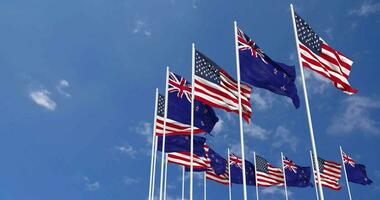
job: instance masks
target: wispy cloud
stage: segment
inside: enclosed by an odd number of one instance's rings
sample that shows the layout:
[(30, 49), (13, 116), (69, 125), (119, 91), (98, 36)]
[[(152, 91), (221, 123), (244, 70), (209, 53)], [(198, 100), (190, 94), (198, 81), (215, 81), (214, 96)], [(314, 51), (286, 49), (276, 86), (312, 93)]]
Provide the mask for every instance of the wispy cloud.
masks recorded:
[(350, 15), (364, 16), (368, 16), (380, 12), (380, 3), (378, 2), (374, 3), (371, 1), (364, 1), (359, 8), (351, 10), (349, 12)]
[(57, 91), (62, 95), (66, 97), (71, 97), (71, 94), (67, 93), (69, 92), (67, 92), (63, 90), (67, 88), (71, 86), (70, 85), (68, 81), (63, 79), (62, 80), (61, 79), (56, 87)]
[(146, 21), (145, 21), (141, 19), (137, 19), (134, 24), (134, 26), (132, 32), (134, 34), (143, 34), (145, 36), (150, 37), (152, 34), (152, 32), (149, 26), (147, 25)]
[[(265, 195), (272, 195), (279, 194), (284, 195), (285, 193), (284, 189), (276, 187), (267, 187), (262, 190), (261, 191), (262, 194)], [(291, 197), (293, 195), (292, 192), (291, 193), (288, 189), (288, 197)]]
[(272, 107), (273, 104), (275, 100), (274, 95), (269, 93), (270, 92), (255, 90), (251, 95), (251, 102), (254, 109), (261, 110), (266, 110)]
[(380, 109), (380, 101), (368, 97), (356, 96), (350, 96), (342, 102), (342, 107), (338, 110), (337, 114), (333, 117), (332, 122), (328, 129), (328, 132), (334, 134), (345, 134), (353, 132), (355, 130), (360, 131), (363, 133), (367, 133), (375, 135), (380, 135), (380, 130), (379, 128), (380, 122), (375, 120), (370, 114), (372, 110), (373, 111)]
[(224, 127), (224, 120), (220, 118), (219, 120), (215, 125), (213, 129), (213, 131), (216, 135), (217, 134), (221, 133)]
[(53, 101), (49, 95), (50, 95), (50, 92), (48, 90), (44, 89), (38, 89), (36, 90), (32, 90), (29, 94), (30, 98), (38, 105), (47, 109), (48, 110), (53, 111), (55, 110), (57, 105), (55, 101)]
[[(330, 85), (331, 87), (331, 81), (326, 78), (308, 69), (305, 69), (304, 72), (305, 78), (307, 81), (308, 88), (311, 88), (311, 92), (314, 94), (323, 94)], [(299, 82), (301, 82), (301, 77), (300, 79), (299, 77)], [(301, 84), (303, 83), (299, 83)]]
[(135, 178), (129, 177), (124, 177), (123, 179), (123, 183), (126, 185), (132, 185), (136, 184), (140, 182), (140, 180)]
[(145, 137), (149, 144), (153, 143), (152, 142), (152, 136), (153, 132), (152, 127), (152, 123), (146, 122), (139, 122), (136, 128), (135, 127), (135, 131), (139, 134), (140, 134)]
[(330, 40), (333, 40), (334, 38), (332, 32), (332, 28), (330, 27), (326, 29), (325, 28), (324, 32)]
[(248, 134), (247, 135), (256, 139), (264, 140), (268, 139), (269, 134), (270, 136), (270, 131), (265, 129), (258, 125), (253, 123), (249, 123), (251, 124), (244, 124), (244, 133)]
[(135, 158), (136, 154), (138, 153), (134, 148), (133, 146), (126, 144), (125, 144), (121, 146), (116, 146), (115, 149), (119, 151), (119, 152), (127, 155), (132, 158)]
[(90, 179), (86, 176), (84, 176), (83, 179), (85, 184), (86, 190), (91, 191), (95, 191), (99, 189), (100, 189), (100, 183), (97, 181), (94, 182), (90, 181)]
[(292, 149), (290, 150), (296, 151), (297, 147), (299, 141), (297, 137), (291, 134), (291, 132), (286, 128), (282, 126), (278, 126), (274, 135), (274, 142), (272, 143), (272, 147), (277, 148), (279, 148), (284, 146), (288, 146)]

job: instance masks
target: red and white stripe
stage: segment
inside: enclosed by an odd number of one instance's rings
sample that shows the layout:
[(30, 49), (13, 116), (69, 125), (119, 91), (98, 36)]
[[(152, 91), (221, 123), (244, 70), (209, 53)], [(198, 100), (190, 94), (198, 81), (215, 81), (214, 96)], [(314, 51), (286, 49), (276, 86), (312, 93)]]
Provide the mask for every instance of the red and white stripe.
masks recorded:
[[(170, 119), (166, 119), (166, 136), (181, 135), (190, 135), (191, 133), (191, 127), (190, 125), (181, 123)], [(156, 135), (159, 136), (163, 136), (164, 122), (164, 118), (159, 116), (156, 116)], [(196, 127), (194, 127), (194, 134), (197, 134), (205, 132), (204, 131)]]
[[(190, 168), (190, 158), (191, 160), (190, 152), (174, 152), (172, 153), (168, 153), (168, 162), (184, 166), (188, 168)], [(193, 154), (193, 168), (196, 169), (207, 169), (211, 168), (210, 160), (208, 158), (208, 152), (209, 148), (206, 144), (204, 147), (206, 156), (204, 157), (197, 156), (196, 154)]]
[(284, 177), (282, 169), (280, 168), (273, 167), (271, 164), (268, 164), (268, 173), (260, 172), (261, 171), (256, 171), (256, 177), (258, 186), (263, 186), (267, 187), (272, 186), (282, 186), (284, 183)]
[(334, 86), (348, 94), (352, 94), (357, 93), (357, 90), (351, 87), (348, 81), (348, 79), (353, 61), (344, 55), (340, 52), (332, 48), (321, 38), (319, 39), (323, 41), (321, 46), (322, 48), (320, 55), (314, 53), (303, 44), (299, 40), (298, 42), (301, 58), (302, 65), (309, 68), (325, 77), (329, 79), (333, 82)]
[[(324, 162), (323, 169), (324, 170), (320, 171), (321, 181), (322, 186), (324, 186), (334, 190), (339, 190), (342, 188), (341, 187), (338, 182), (340, 180), (341, 176), (341, 164), (333, 162), (334, 161), (327, 161), (325, 160)], [(315, 173), (316, 181), (318, 184), (318, 180), (316, 172)]]
[(215, 174), (215, 172), (213, 171), (206, 171), (206, 177), (207, 179), (215, 181), (222, 184), (227, 185), (229, 184), (229, 176), (227, 172), (219, 175)]
[[(216, 84), (195, 75), (195, 81), (194, 85), (195, 99), (214, 107), (222, 109), (231, 112), (239, 113), (238, 90), (238, 86), (236, 81), (227, 73), (223, 70), (220, 70), (221, 81), (220, 84)], [(251, 87), (245, 84), (241, 84), (241, 99), (243, 110), (243, 117), (248, 123), (252, 112), (250, 101)]]

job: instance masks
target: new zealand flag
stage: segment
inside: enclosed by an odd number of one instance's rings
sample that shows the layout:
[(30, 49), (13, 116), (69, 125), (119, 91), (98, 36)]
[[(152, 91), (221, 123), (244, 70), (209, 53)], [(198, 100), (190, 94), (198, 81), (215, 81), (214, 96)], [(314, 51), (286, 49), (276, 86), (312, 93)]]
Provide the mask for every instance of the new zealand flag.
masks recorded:
[(372, 180), (367, 177), (366, 169), (365, 165), (361, 164), (357, 164), (353, 159), (343, 152), (342, 151), (343, 155), (344, 164), (346, 169), (348, 181), (351, 182), (363, 185), (368, 185), (372, 183)]
[(297, 89), (295, 84), (296, 76), (295, 67), (286, 65), (272, 60), (269, 56), (267, 56), (259, 46), (244, 33), (238, 28), (237, 32), (239, 54), (240, 62), (241, 80), (253, 86), (263, 88), (269, 90), (274, 93), (281, 95), (287, 96), (291, 98), (294, 105), (297, 109), (300, 105), (300, 101), (297, 93)]
[[(239, 184), (243, 184), (242, 167), (242, 160), (238, 157), (233, 154), (230, 155), (230, 165), (231, 179), (231, 183)], [(254, 166), (251, 162), (247, 161), (245, 161), (246, 177), (246, 184), (249, 185), (256, 185), (255, 178), (255, 171)]]
[(313, 186), (310, 182), (311, 174), (311, 167), (302, 167), (297, 165), (292, 161), (286, 157), (283, 158), (283, 163), (285, 171), (285, 175), (287, 186), (292, 187), (304, 187)]

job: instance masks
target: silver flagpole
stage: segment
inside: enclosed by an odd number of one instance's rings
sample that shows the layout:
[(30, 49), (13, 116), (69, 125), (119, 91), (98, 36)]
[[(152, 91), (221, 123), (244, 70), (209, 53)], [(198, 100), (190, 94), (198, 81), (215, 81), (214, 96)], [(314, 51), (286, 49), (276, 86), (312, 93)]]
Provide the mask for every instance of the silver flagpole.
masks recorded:
[(231, 177), (231, 172), (230, 168), (231, 170), (230, 163), (230, 150), (228, 147), (228, 167), (229, 183), (229, 200), (232, 200), (232, 189), (231, 184), (232, 186)]
[(166, 152), (165, 157), (165, 171), (164, 186), (164, 200), (166, 200), (167, 194), (166, 196), (167, 186), (167, 173), (168, 161), (167, 157), (168, 159), (168, 155)]
[(349, 195), (349, 199), (352, 200), (352, 198), (349, 184), (348, 180), (347, 173), (344, 161), (343, 155), (343, 151), (341, 146), (340, 145), (340, 150), (342, 162), (343, 167), (346, 181), (348, 193)]
[(192, 81), (192, 85), (191, 102), (191, 140), (190, 149), (190, 180), (190, 200), (193, 200), (193, 160), (194, 136), (194, 83), (195, 65), (195, 45), (196, 44), (192, 43), (192, 78), (191, 76)]
[(206, 171), (204, 171), (204, 200), (207, 200), (207, 183), (206, 179), (207, 179), (206, 175)]
[(156, 120), (157, 110), (158, 92), (158, 88), (156, 88), (155, 99), (154, 116), (153, 128), (152, 139), (152, 143), (151, 158), (150, 175), (149, 191), (149, 195), (148, 199), (152, 200), (152, 191), (154, 190), (153, 185), (153, 175), (154, 177), (153, 169), (155, 153), (155, 132)]
[(185, 186), (185, 166), (183, 166), (182, 169), (182, 200), (184, 200), (184, 196)]
[(314, 184), (316, 195), (316, 199), (319, 200), (319, 197), (318, 192), (317, 183), (315, 175), (315, 171), (313, 159), (312, 153), (310, 150), (310, 156), (312, 167), (312, 171), (314, 180)]
[(256, 160), (256, 155), (255, 151), (253, 152), (254, 156), (254, 163), (255, 177), (256, 191), (256, 200), (259, 200), (259, 191), (257, 179), (257, 175), (256, 171), (257, 173)]
[(237, 23), (238, 22), (234, 21), (234, 28), (235, 44), (236, 64), (237, 73), (238, 93), (239, 112), (239, 116), (240, 136), (241, 149), (242, 163), (242, 168), (243, 188), (243, 192), (244, 200), (247, 200), (247, 194), (246, 177), (245, 158), (244, 142), (243, 125), (242, 111), (241, 94), (240, 75), (240, 67), (239, 52), (238, 47), (237, 28)]
[(168, 85), (169, 71), (169, 67), (167, 67), (166, 70), (165, 96), (165, 105), (164, 112), (165, 110), (164, 117), (164, 124), (162, 140), (162, 147), (161, 160), (161, 164), (160, 189), (159, 200), (162, 200), (163, 194), (164, 169), (165, 159), (165, 155), (166, 131), (167, 112), (168, 100)]
[[(311, 142), (312, 146), (313, 158), (316, 164), (318, 164), (318, 159), (316, 146), (314, 136), (312, 121), (309, 105), (309, 103), (306, 85), (303, 68), (302, 65), (300, 57), (300, 49), (299, 51), (297, 32), (294, 14), (293, 4), (290, 4), (294, 33), (298, 55), (299, 66), (300, 70), (304, 94), (305, 103), (309, 129), (310, 133)], [(323, 190), (322, 187), (321, 182), (322, 181), (318, 181), (318, 185), (320, 197), (321, 200), (324, 200)], [(320, 180), (320, 174), (319, 167), (316, 167), (317, 176)]]
[(288, 194), (287, 189), (286, 176), (284, 162), (284, 156), (282, 151), (281, 153), (281, 157), (282, 165), (284, 180), (284, 184), (285, 194), (286, 200), (288, 200)]
[[(155, 136), (155, 140), (154, 141), (155, 145), (154, 150), (154, 154), (153, 169), (152, 185), (152, 187), (151, 200), (155, 199), (154, 198), (155, 188), (155, 184), (156, 168), (157, 152), (157, 146), (158, 148), (157, 142), (158, 138), (157, 140), (157, 136)], [(155, 127), (154, 129), (156, 129)]]

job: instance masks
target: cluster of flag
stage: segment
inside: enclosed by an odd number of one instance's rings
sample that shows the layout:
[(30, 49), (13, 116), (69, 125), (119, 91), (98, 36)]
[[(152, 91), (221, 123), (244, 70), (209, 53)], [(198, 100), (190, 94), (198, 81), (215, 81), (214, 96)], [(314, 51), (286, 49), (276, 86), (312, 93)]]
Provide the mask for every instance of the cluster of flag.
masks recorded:
[[(238, 114), (246, 123), (250, 123), (252, 108), (250, 98), (253, 86), (265, 89), (276, 94), (289, 97), (296, 109), (300, 107), (300, 101), (295, 83), (296, 77), (295, 67), (272, 60), (251, 38), (235, 25), (235, 34), (238, 70), (238, 76), (237, 81), (226, 71), (203, 53), (193, 47), (193, 64), (192, 83), (188, 82), (185, 78), (168, 70), (167, 77), (167, 87), (165, 95), (156, 94), (156, 102), (154, 140), (153, 148), (167, 154), (167, 162), (183, 166), (186, 171), (201, 171), (205, 173), (205, 178), (225, 185), (238, 184), (269, 187), (274, 186), (297, 187), (308, 187), (317, 184), (335, 190), (340, 190), (341, 164), (337, 162), (325, 160), (319, 157), (315, 160), (312, 156), (313, 166), (300, 166), (285, 156), (281, 155), (282, 167), (275, 167), (264, 158), (255, 154), (253, 163), (247, 161), (244, 157), (240, 158), (232, 153), (228, 153), (227, 160), (206, 144), (206, 138), (193, 134), (211, 133), (215, 125), (219, 120), (214, 108), (220, 109)], [(320, 37), (313, 30), (299, 15), (294, 12), (292, 13), (300, 64), (331, 80), (334, 86), (348, 94), (353, 94), (358, 91), (350, 86), (348, 79), (351, 70), (352, 60), (330, 46)], [(372, 181), (367, 177), (364, 165), (358, 164), (341, 150), (341, 154), (347, 181), (364, 185), (370, 184)], [(151, 189), (150, 198), (153, 197), (154, 189)], [(312, 174), (314, 181), (310, 183)], [(314, 161), (319, 161), (316, 165)]]
[[(307, 187), (312, 186), (311, 177), (314, 174), (316, 184), (319, 181), (315, 174), (315, 166), (311, 167), (300, 166), (285, 156), (282, 157), (282, 167), (275, 167), (263, 157), (255, 155), (254, 163), (245, 160), (247, 184), (267, 187), (272, 186), (283, 186), (285, 181), (288, 187)], [(207, 172), (207, 179), (213, 180), (223, 184), (228, 185), (230, 179), (233, 184), (242, 184), (242, 159), (232, 153), (229, 154), (228, 161), (208, 146), (204, 137), (194, 136), (194, 159), (193, 168), (197, 171), (203, 171)], [(168, 155), (168, 162), (184, 166), (188, 171), (190, 167), (190, 141), (189, 136), (168, 136), (166, 139), (166, 146), (165, 150)], [(335, 190), (340, 190), (341, 186), (338, 181), (340, 180), (342, 164), (338, 162), (326, 160), (322, 158), (318, 157), (318, 165), (321, 175), (321, 182), (323, 186)], [(349, 182), (365, 185), (371, 184), (373, 182), (367, 177), (365, 165), (357, 164), (352, 158), (342, 151), (341, 157), (345, 166), (348, 179)], [(162, 137), (158, 137), (158, 151), (163, 151), (160, 147), (162, 143)]]

